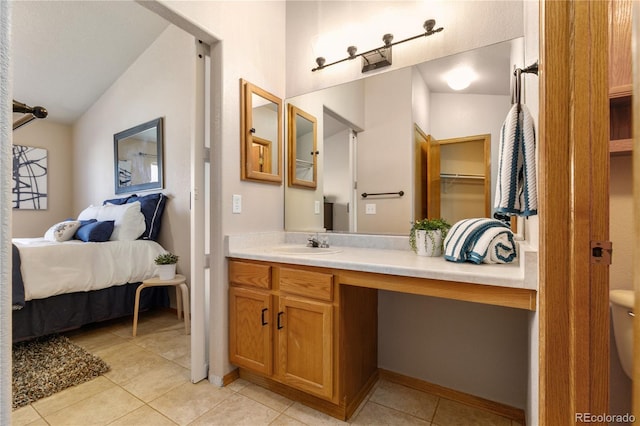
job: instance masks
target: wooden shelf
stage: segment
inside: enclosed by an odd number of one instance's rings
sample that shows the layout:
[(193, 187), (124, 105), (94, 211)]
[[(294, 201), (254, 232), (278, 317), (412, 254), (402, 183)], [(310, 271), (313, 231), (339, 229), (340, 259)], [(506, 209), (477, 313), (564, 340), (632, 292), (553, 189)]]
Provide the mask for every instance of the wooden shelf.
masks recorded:
[(609, 150), (611, 155), (618, 155), (631, 154), (633, 145), (633, 140), (629, 138), (629, 139), (610, 140)]

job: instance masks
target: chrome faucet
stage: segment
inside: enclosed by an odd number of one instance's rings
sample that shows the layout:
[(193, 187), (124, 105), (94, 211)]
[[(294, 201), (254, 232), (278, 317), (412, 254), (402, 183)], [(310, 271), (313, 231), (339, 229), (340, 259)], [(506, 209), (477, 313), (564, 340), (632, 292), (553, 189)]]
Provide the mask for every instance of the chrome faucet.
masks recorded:
[(316, 248), (320, 247), (320, 242), (319, 242), (317, 234), (315, 236), (311, 235), (309, 236), (308, 240), (307, 247), (311, 247)]
[(320, 240), (317, 233), (315, 235), (310, 235), (308, 239), (307, 247), (320, 248), (327, 248), (329, 247), (328, 238), (324, 235)]

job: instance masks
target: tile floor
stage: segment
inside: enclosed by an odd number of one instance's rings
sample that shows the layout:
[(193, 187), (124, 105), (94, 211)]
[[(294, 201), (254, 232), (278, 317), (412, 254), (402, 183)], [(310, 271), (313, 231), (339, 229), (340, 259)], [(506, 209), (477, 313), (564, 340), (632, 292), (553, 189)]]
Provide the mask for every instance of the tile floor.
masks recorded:
[(12, 414), (12, 425), (136, 425), (315, 425), (338, 424), (367, 425), (494, 425), (515, 426), (517, 422), (455, 402), (386, 381), (380, 380), (347, 424), (241, 379), (222, 389), (204, 381), (192, 385), (189, 379), (189, 337), (184, 334), (183, 322), (177, 320), (175, 314), (167, 310), (140, 314), (137, 338), (131, 338), (132, 324), (130, 319), (68, 333), (68, 337), (91, 352), (103, 358), (111, 367), (111, 371), (100, 377), (16, 410)]

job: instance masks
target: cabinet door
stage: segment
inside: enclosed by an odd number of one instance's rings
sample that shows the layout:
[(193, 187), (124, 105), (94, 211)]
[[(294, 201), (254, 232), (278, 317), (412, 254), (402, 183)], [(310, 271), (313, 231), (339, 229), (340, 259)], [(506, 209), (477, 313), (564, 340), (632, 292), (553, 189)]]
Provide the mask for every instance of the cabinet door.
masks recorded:
[(631, 94), (632, 76), (632, 48), (631, 44), (632, 22), (632, 6), (633, 2), (630, 0), (609, 0), (609, 85), (611, 97), (617, 97)]
[(231, 286), (229, 292), (229, 341), (230, 361), (234, 364), (268, 375), (272, 375), (272, 298), (269, 292), (248, 289)]
[(279, 356), (279, 378), (285, 384), (327, 399), (331, 399), (333, 395), (333, 324), (332, 305), (325, 303), (285, 296), (281, 296), (279, 300), (279, 311), (277, 321), (277, 333)]

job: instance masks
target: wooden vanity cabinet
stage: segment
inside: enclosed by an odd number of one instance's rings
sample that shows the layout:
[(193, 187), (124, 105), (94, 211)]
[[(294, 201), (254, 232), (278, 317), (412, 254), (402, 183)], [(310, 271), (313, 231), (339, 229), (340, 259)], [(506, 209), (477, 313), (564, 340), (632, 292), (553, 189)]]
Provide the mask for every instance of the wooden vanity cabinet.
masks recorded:
[(237, 365), (246, 367), (266, 375), (271, 375), (273, 370), (272, 353), (272, 342), (273, 304), (271, 292), (271, 270), (270, 266), (236, 262), (229, 262), (229, 276), (232, 284), (229, 290), (229, 320), (230, 324), (229, 339), (230, 361)]
[(229, 260), (229, 335), (230, 361), (239, 367), (241, 377), (344, 420), (353, 413), (377, 378), (377, 291), (373, 289), (338, 285), (333, 271), (327, 269), (243, 260)]
[(333, 275), (325, 273), (287, 268), (278, 268), (278, 280), (280, 292), (277, 325), (278, 377), (286, 384), (327, 399), (333, 399), (333, 344), (334, 340), (333, 313)]

